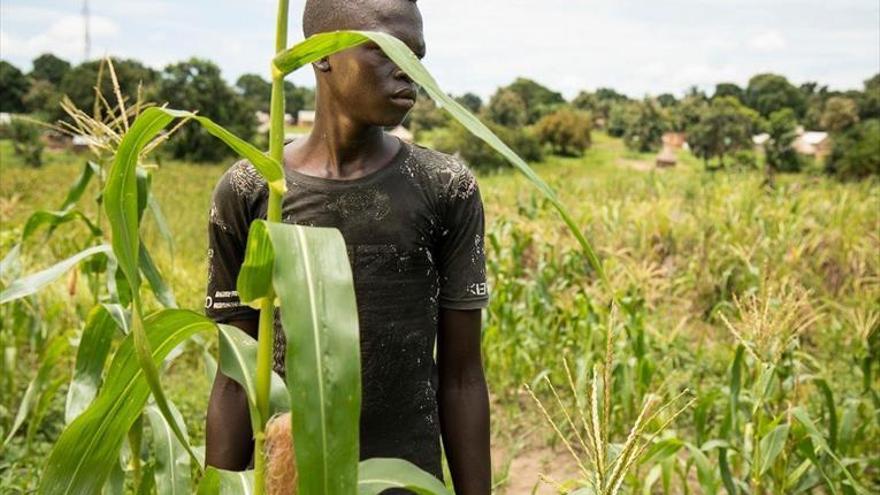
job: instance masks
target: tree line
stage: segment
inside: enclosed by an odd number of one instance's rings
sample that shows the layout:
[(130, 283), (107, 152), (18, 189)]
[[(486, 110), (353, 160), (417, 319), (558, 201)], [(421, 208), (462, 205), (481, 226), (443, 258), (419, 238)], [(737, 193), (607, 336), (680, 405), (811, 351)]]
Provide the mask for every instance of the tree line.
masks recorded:
[[(858, 90), (836, 91), (813, 81), (796, 86), (782, 75), (766, 73), (753, 76), (745, 87), (729, 82), (718, 83), (711, 94), (693, 86), (681, 98), (669, 93), (635, 99), (608, 87), (582, 92), (568, 102), (560, 93), (524, 77), (498, 89), (487, 102), (469, 92), (456, 99), (487, 122), (492, 130), (527, 160), (538, 161), (546, 154), (580, 155), (591, 145), (591, 130), (600, 129), (622, 140), (629, 149), (639, 152), (658, 152), (665, 132), (682, 133), (695, 155), (703, 159), (708, 169), (758, 166), (752, 136), (766, 132), (763, 159), (769, 170), (792, 172), (802, 170), (804, 160), (792, 148), (799, 126), (811, 130), (823, 130), (832, 134), (833, 150), (823, 165), (826, 171), (848, 179), (880, 174), (880, 74), (874, 75)], [(127, 96), (141, 91), (147, 101), (166, 102), (174, 108), (200, 108), (202, 113), (248, 140), (256, 133), (255, 111), (268, 111), (271, 84), (258, 74), (242, 74), (231, 87), (225, 82), (217, 65), (206, 59), (192, 58), (156, 70), (132, 59), (113, 59), (120, 89)], [(65, 95), (80, 109), (93, 108), (100, 61), (88, 61), (75, 66), (49, 53), (37, 57), (27, 75), (6, 61), (0, 61), (0, 111), (31, 114), (49, 122), (67, 117), (58, 104)], [(473, 166), (489, 168), (504, 166), (504, 160), (450, 118), (423, 94), (403, 124), (419, 137), (427, 135), (435, 148), (460, 154)], [(228, 152), (197, 126), (186, 126), (168, 145), (169, 152), (176, 158), (192, 161), (218, 161), (228, 157)], [(314, 90), (285, 82), (287, 111), (295, 117), (300, 109), (314, 109)], [(112, 81), (103, 78), (101, 93), (113, 94)]]
[[(256, 111), (269, 111), (271, 83), (257, 74), (243, 74), (231, 87), (222, 77), (220, 68), (210, 60), (195, 58), (167, 65), (161, 70), (155, 70), (134, 59), (111, 58), (121, 93), (128, 96), (142, 94), (144, 101), (167, 103), (173, 108), (200, 109), (200, 114), (210, 117), (237, 135), (249, 140), (254, 137), (257, 128)], [(78, 108), (90, 113), (95, 104), (96, 93), (95, 87), (101, 65), (101, 60), (88, 61), (75, 66), (52, 54), (44, 54), (33, 60), (31, 71), (26, 74), (8, 62), (0, 60), (0, 112), (27, 113), (47, 123), (69, 118), (60, 105), (62, 98), (67, 97)], [(174, 158), (199, 162), (215, 162), (229, 157), (228, 147), (217, 145), (217, 141), (198, 126), (184, 126), (167, 145), (167, 149)], [(311, 88), (299, 87), (286, 80), (285, 87), (287, 111), (295, 117), (300, 109), (314, 109), (314, 92)], [(102, 77), (100, 94), (114, 95), (113, 81), (108, 77)]]
[[(780, 75), (767, 73), (753, 76), (745, 87), (730, 83), (718, 83), (711, 95), (693, 86), (681, 98), (668, 93), (636, 99), (609, 88), (581, 92), (569, 102), (558, 92), (522, 77), (496, 91), (485, 105), (475, 95), (465, 94), (459, 101), (482, 116), (498, 134), (526, 159), (538, 160), (547, 152), (563, 155), (579, 155), (589, 148), (591, 130), (600, 129), (612, 136), (622, 138), (627, 148), (637, 152), (655, 152), (661, 150), (663, 135), (668, 132), (681, 133), (695, 155), (703, 159), (707, 169), (754, 168), (759, 165), (752, 136), (766, 133), (762, 159), (770, 171), (797, 172), (803, 168), (805, 159), (792, 146), (800, 129), (829, 132), (833, 145), (831, 153), (821, 165), (825, 171), (843, 178), (859, 178), (880, 174), (880, 73), (865, 81), (861, 90), (837, 91), (813, 82), (796, 86)], [(502, 166), (505, 161), (449, 120), (427, 97), (419, 100), (409, 118), (409, 127), (417, 133), (428, 132), (434, 146), (445, 151), (458, 151), (471, 163), (486, 166)]]

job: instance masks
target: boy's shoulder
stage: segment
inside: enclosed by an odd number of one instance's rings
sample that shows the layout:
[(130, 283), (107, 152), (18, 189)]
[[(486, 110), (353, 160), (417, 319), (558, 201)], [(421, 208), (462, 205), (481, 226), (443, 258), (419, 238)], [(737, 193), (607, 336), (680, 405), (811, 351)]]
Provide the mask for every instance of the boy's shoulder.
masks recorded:
[(435, 150), (414, 143), (410, 143), (411, 152), (402, 165), (402, 172), (408, 177), (424, 187), (436, 188), (437, 192), (448, 199), (466, 199), (472, 196), (477, 189), (477, 179), (465, 161), (458, 156)]
[(241, 200), (252, 201), (268, 191), (267, 184), (265, 180), (256, 168), (246, 159), (240, 159), (227, 168), (218, 180), (215, 187), (214, 193), (215, 197), (228, 197), (231, 195)]

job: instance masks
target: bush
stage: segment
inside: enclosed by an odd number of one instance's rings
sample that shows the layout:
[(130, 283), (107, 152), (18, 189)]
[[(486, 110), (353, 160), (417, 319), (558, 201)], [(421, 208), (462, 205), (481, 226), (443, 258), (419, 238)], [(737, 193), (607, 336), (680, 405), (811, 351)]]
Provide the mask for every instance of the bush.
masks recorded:
[(623, 137), (625, 145), (631, 150), (641, 152), (647, 152), (656, 151), (661, 147), (663, 135), (666, 129), (666, 119), (663, 111), (655, 101), (646, 98), (644, 101), (633, 103), (631, 112), (626, 114), (626, 125)]
[(739, 170), (753, 170), (757, 168), (758, 163), (756, 154), (751, 150), (746, 150), (744, 149), (733, 152), (733, 168)]
[[(478, 138), (474, 137), (461, 124), (455, 123), (443, 132), (436, 135), (433, 144), (437, 150), (452, 154), (457, 153), (474, 169), (489, 170), (507, 166), (508, 162), (505, 158)], [(527, 161), (540, 161), (543, 157), (542, 147), (538, 139), (522, 128), (512, 129), (488, 122), (488, 127), (504, 142), (510, 146), (520, 157)]]
[(802, 165), (801, 158), (794, 149), (792, 145), (797, 136), (797, 120), (793, 110), (786, 108), (772, 113), (767, 123), (767, 131), (770, 137), (766, 145), (766, 155), (767, 165), (774, 170), (784, 172), (800, 172)]
[(826, 171), (843, 179), (861, 179), (873, 175), (880, 175), (880, 119), (870, 119), (856, 125), (846, 132), (834, 138), (832, 153), (827, 162)]
[(591, 145), (591, 118), (588, 113), (574, 110), (570, 108), (563, 108), (541, 118), (535, 126), (535, 132), (539, 140), (545, 144), (549, 144), (555, 153), (565, 155), (580, 155)]
[(13, 147), (15, 154), (21, 157), (27, 165), (34, 167), (38, 167), (42, 165), (42, 153), (44, 149), (44, 145), (41, 139), (41, 131), (38, 125), (19, 118), (14, 118), (9, 126), (9, 136), (13, 143)]

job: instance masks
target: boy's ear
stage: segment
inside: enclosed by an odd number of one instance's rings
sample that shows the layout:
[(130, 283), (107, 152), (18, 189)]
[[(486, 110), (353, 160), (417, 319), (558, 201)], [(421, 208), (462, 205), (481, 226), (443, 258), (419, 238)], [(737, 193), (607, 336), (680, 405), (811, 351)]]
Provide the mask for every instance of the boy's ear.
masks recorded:
[(313, 63), (313, 66), (318, 70), (324, 72), (329, 72), (331, 68), (329, 62), (328, 57), (324, 57), (318, 61)]

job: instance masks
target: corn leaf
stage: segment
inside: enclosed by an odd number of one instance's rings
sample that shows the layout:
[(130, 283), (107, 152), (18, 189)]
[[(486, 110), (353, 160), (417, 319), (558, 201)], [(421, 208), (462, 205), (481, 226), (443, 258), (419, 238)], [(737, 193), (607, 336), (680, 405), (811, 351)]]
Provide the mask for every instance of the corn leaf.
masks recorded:
[(77, 203), (84, 193), (93, 176), (101, 176), (101, 167), (97, 164), (91, 161), (87, 161), (84, 166), (80, 175), (68, 191), (67, 196), (58, 210), (65, 210)]
[(244, 259), (241, 266), (237, 280), (237, 289), (241, 302), (259, 308), (260, 300), (272, 294), (271, 285), (274, 257), (274, 252), (265, 222), (254, 222), (250, 225)]
[[(256, 402), (256, 379), (255, 375), (257, 350), (257, 341), (252, 337), (237, 327), (231, 325), (219, 324), (219, 341), (220, 369), (224, 374), (239, 383), (246, 391), (252, 423), (260, 419), (265, 422), (270, 418), (259, 418)], [(270, 401), (270, 417), (275, 414), (289, 411), (289, 400), (284, 382), (274, 371), (271, 378)]]
[[(34, 378), (30, 381), (24, 394), (19, 403), (19, 407), (10, 429), (3, 443), (3, 447), (10, 441), (21, 426), (28, 417), (32, 407), (37, 403), (43, 393), (51, 389), (49, 379), (52, 371), (57, 365), (62, 355), (69, 346), (67, 336), (61, 335), (54, 338), (40, 357), (41, 364)], [(38, 421), (36, 417), (31, 417), (31, 421)]]
[(26, 222), (22, 232), (22, 241), (28, 238), (44, 226), (48, 226), (53, 230), (63, 224), (78, 220), (82, 221), (88, 228), (92, 236), (99, 237), (102, 235), (101, 229), (94, 225), (91, 220), (78, 210), (69, 210), (53, 211), (41, 210), (33, 213)]
[[(819, 446), (819, 449), (829, 456), (841, 470), (846, 478), (857, 493), (867, 493), (867, 491), (858, 484), (847, 468), (835, 453), (817, 427), (807, 412), (803, 407), (796, 407), (791, 409), (790, 414), (804, 427), (812, 441)], [(819, 461), (817, 457), (812, 458), (817, 468), (822, 469), (818, 464)]]
[(786, 423), (778, 426), (769, 432), (760, 440), (760, 444), (758, 464), (758, 475), (761, 476), (769, 470), (776, 458), (782, 451), (788, 436), (790, 425)]
[(168, 286), (154, 262), (143, 242), (141, 241), (139, 257), (140, 271), (147, 280), (151, 289), (159, 302), (166, 308), (177, 308), (177, 304), (172, 289)]
[(8, 302), (28, 296), (37, 292), (47, 285), (60, 277), (70, 269), (77, 265), (81, 261), (89, 257), (99, 253), (109, 253), (111, 250), (110, 246), (102, 244), (88, 248), (50, 267), (43, 270), (13, 281), (0, 293), (0, 304), (4, 304)]
[(441, 89), (435, 80), (408, 47), (398, 39), (386, 33), (367, 31), (338, 31), (331, 33), (319, 33), (278, 54), (273, 61), (274, 69), (286, 74), (331, 54), (357, 45), (369, 41), (376, 43), (393, 62), (426, 91), (431, 98), (476, 137), (481, 139), (503, 156), (536, 187), (540, 190), (558, 212), (580, 245), (591, 266), (607, 288), (611, 289), (601, 262), (591, 244), (585, 237), (576, 223), (559, 200), (555, 192), (532, 168), (475, 116)]
[(101, 383), (102, 372), (110, 349), (114, 334), (118, 327), (117, 323), (108, 311), (103, 305), (97, 305), (90, 311), (81, 335), (75, 363), (75, 367), (68, 391), (65, 409), (65, 424), (69, 424), (86, 409), (96, 395)]
[[(148, 406), (145, 411), (151, 426), (155, 451), (155, 472), (157, 495), (182, 495), (191, 493), (190, 458), (185, 448), (176, 437), (161, 412), (154, 406)], [(179, 424), (184, 425), (183, 417), (173, 405), (169, 403), (172, 413)]]
[(228, 471), (219, 469), (212, 467), (208, 467), (198, 487), (197, 495), (254, 495), (254, 471)]
[(359, 420), (361, 392), (359, 339), (357, 313), (351, 270), (344, 241), (338, 230), (265, 222), (272, 244), (283, 249), (275, 249), (273, 285), (281, 306), (281, 319), (287, 339), (286, 360), (287, 385), (290, 396), (295, 453), (299, 472), (299, 493), (354, 493), (357, 486), (357, 466), (359, 459)]
[(450, 491), (435, 477), (423, 471), (411, 463), (401, 459), (375, 458), (360, 462), (358, 473), (358, 495), (377, 495), (389, 489), (397, 488), (406, 489), (419, 495), (453, 495)]
[[(125, 436), (143, 410), (150, 393), (150, 389), (136, 355), (133, 335), (128, 335), (121, 343), (108, 369), (107, 379), (93, 403), (62, 432), (48, 458), (39, 487), (39, 494), (90, 494), (99, 493), (117, 460)], [(152, 353), (151, 358), (155, 368), (178, 345), (196, 333), (216, 328), (213, 323), (202, 316), (189, 311), (172, 309), (162, 311), (146, 318), (144, 324)]]
[(718, 484), (714, 474), (714, 468), (706, 455), (700, 448), (690, 443), (685, 443), (697, 468), (697, 478), (704, 494), (709, 495), (713, 495), (717, 493), (718, 488)]

